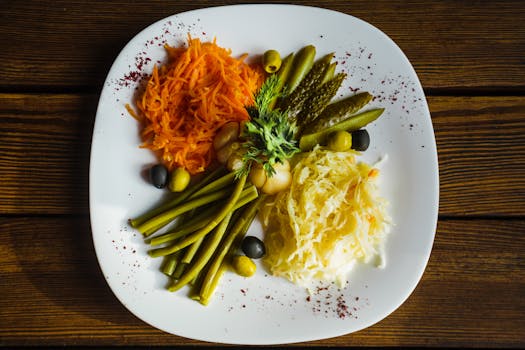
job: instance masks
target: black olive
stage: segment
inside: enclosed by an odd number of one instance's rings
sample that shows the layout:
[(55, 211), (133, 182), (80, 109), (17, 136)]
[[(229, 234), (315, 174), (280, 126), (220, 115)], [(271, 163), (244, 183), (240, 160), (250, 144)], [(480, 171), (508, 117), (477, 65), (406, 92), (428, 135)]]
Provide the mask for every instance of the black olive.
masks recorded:
[(163, 188), (167, 185), (169, 174), (167, 169), (164, 165), (158, 164), (150, 168), (150, 180), (153, 185), (158, 188)]
[(351, 148), (358, 151), (364, 151), (368, 149), (370, 142), (370, 138), (369, 134), (366, 129), (361, 129), (352, 132), (352, 144)]
[(242, 240), (241, 248), (245, 255), (252, 259), (256, 259), (260, 258), (265, 255), (265, 251), (266, 252), (264, 243), (258, 238), (253, 236), (247, 236)]

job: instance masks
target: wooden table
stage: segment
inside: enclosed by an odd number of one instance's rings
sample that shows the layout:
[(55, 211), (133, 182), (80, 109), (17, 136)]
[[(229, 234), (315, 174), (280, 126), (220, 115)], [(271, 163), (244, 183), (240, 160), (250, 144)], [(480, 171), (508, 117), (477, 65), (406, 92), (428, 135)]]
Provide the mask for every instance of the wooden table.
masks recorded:
[[(342, 346), (525, 347), (525, 1), (351, 1), (291, 1), (328, 8), (356, 16), (378, 27), (396, 41), (414, 65), (427, 94), (437, 141), (440, 169), (440, 200), (439, 219), (433, 251), (424, 276), (413, 294), (397, 311), (376, 325), (354, 334), (305, 344), (317, 346)], [(111, 63), (128, 40), (150, 23), (175, 13), (210, 6), (243, 2), (193, 1), (58, 1), (1, 1), (0, 10), (0, 153), (0, 346), (27, 345), (211, 345), (163, 333), (138, 320), (119, 303), (108, 287), (98, 267), (91, 236), (88, 201), (88, 175), (90, 143), (98, 96)]]

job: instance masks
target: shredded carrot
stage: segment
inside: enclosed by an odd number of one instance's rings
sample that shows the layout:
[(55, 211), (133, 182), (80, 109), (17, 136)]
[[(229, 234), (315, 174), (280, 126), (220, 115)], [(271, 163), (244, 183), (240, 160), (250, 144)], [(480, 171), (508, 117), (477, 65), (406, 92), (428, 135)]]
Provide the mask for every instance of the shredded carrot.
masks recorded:
[(379, 174), (379, 169), (375, 168), (372, 168), (368, 173), (368, 177), (373, 178), (377, 177)]
[(165, 47), (169, 58), (168, 63), (159, 67), (155, 66), (144, 92), (136, 102), (144, 123), (142, 131), (143, 147), (159, 152), (161, 159), (170, 170), (180, 166), (193, 174), (203, 172), (213, 159), (213, 138), (220, 127), (230, 121), (246, 121), (249, 117), (245, 107), (253, 104), (254, 95), (263, 82), (264, 74), (261, 69), (251, 66), (245, 62), (245, 55), (237, 59), (231, 56), (231, 50), (219, 47), (215, 41), (202, 43), (199, 39), (188, 38), (188, 48)]

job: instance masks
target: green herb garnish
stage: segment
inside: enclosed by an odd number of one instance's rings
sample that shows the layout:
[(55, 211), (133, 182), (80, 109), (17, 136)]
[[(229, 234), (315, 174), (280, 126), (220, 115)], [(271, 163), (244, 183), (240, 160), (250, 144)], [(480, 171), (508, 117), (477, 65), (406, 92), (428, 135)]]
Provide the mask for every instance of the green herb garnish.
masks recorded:
[(276, 75), (271, 75), (263, 84), (255, 97), (255, 104), (246, 108), (251, 119), (246, 123), (243, 132), (243, 137), (247, 140), (242, 145), (247, 149), (242, 158), (244, 165), (239, 171), (239, 174), (245, 174), (249, 172), (253, 161), (262, 164), (268, 176), (272, 176), (275, 172), (273, 165), (280, 163), (289, 158), (300, 151), (295, 136), (297, 129), (295, 123), (291, 123), (288, 117), (287, 113), (283, 112), (278, 109), (271, 109), (270, 104), (277, 97), (276, 88), (279, 83), (279, 77)]

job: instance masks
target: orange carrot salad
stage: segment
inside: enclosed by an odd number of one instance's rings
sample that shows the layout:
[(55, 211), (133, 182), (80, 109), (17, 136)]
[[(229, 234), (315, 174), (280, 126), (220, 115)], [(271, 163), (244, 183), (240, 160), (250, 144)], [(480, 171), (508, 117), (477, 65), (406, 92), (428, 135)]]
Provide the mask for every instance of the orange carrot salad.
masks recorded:
[(244, 62), (246, 54), (237, 59), (231, 56), (231, 50), (219, 47), (215, 41), (202, 43), (199, 39), (188, 38), (188, 48), (165, 47), (168, 54), (168, 63), (159, 68), (155, 66), (143, 94), (137, 101), (137, 106), (140, 111), (144, 127), (142, 133), (143, 147), (159, 152), (161, 158), (170, 171), (179, 166), (194, 174), (203, 172), (213, 159), (213, 138), (220, 127), (230, 121), (243, 121), (249, 118), (245, 107), (253, 104), (254, 94), (264, 81), (264, 72), (256, 67), (252, 67)]

